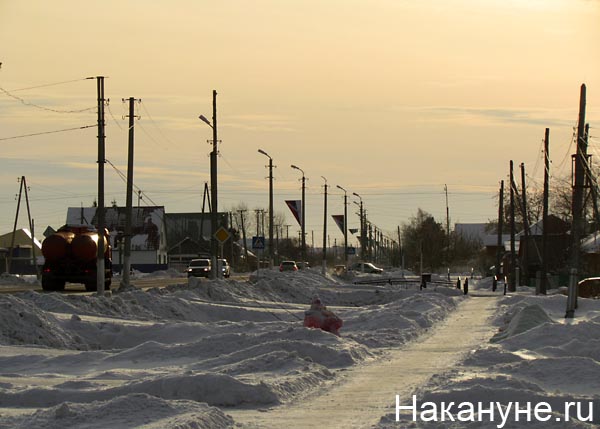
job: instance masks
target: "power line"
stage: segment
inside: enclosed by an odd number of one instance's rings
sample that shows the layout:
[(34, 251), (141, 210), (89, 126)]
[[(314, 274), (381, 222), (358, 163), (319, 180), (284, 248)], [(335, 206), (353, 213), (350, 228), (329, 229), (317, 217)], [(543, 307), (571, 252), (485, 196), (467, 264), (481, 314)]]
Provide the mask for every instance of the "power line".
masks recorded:
[(64, 132), (68, 131), (79, 130), (98, 126), (96, 125), (88, 125), (84, 126), (59, 130), (42, 132), (16, 136), (1, 138), (0, 137), (0, 141), (3, 140), (8, 140), (22, 138), (42, 135), (49, 134)]
[(96, 109), (96, 106), (81, 109), (73, 110), (62, 110), (50, 108), (33, 103), (13, 94), (4, 88), (0, 87), (0, 91), (12, 98), (20, 102), (24, 105), (31, 107), (33, 107), (47, 111), (58, 113), (80, 113)]
[(11, 92), (26, 91), (24, 90), (36, 89), (46, 87), (55, 86), (69, 83), (78, 82), (83, 80), (87, 80), (90, 78), (78, 78), (80, 79), (75, 79), (66, 81), (62, 81), (58, 82), (45, 84), (34, 86), (16, 89), (11, 90)]
[(176, 145), (169, 137), (165, 135), (165, 134), (155, 121), (143, 102), (140, 99), (140, 104), (142, 107), (145, 113), (161, 135), (166, 141), (172, 145)]

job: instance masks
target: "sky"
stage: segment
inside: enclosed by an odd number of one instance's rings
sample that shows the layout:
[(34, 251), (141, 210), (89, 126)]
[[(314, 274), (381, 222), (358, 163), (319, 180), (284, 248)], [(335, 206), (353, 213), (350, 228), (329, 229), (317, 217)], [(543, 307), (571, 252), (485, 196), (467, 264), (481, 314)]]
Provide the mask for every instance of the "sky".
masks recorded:
[[(37, 230), (64, 225), (68, 206), (90, 206), (97, 197), (96, 81), (86, 77), (105, 76), (106, 116), (106, 204), (125, 205), (125, 184), (117, 171), (126, 172), (128, 132), (126, 98), (142, 99), (136, 106), (134, 183), (145, 194), (141, 204), (164, 205), (167, 212), (201, 212), (204, 183), (210, 181), (209, 156), (213, 131), (197, 117), (212, 118), (212, 91), (216, 89), (219, 146), (218, 173), (218, 208), (225, 211), (244, 203), (250, 210), (268, 207), (267, 158), (257, 152), (261, 148), (274, 159), (274, 212), (284, 214), (292, 232), (299, 227), (283, 201), (301, 198), (300, 171), (291, 168), (292, 163), (305, 171), (307, 244), (323, 234), (323, 177), (330, 186), (328, 214), (344, 213), (342, 186), (348, 193), (349, 228), (359, 228), (355, 192), (361, 196), (370, 221), (391, 236), (421, 208), (446, 225), (446, 185), (451, 222), (485, 222), (497, 216), (496, 201), (500, 180), (507, 179), (509, 162), (525, 163), (529, 187), (543, 186), (542, 143), (546, 126), (550, 129), (551, 178), (569, 176), (581, 83), (587, 86), (587, 120), (591, 126), (590, 153), (597, 152), (600, 138), (594, 127), (600, 120), (600, 0), (415, 0), (191, 1), (106, 1), (96, 4), (68, 0), (42, 1), (0, 0), (0, 233), (10, 232), (15, 219), (20, 176), (26, 176), (31, 214)], [(327, 227), (332, 240), (340, 240), (342, 235), (330, 218)], [(27, 209), (21, 204), (18, 227), (27, 226)]]

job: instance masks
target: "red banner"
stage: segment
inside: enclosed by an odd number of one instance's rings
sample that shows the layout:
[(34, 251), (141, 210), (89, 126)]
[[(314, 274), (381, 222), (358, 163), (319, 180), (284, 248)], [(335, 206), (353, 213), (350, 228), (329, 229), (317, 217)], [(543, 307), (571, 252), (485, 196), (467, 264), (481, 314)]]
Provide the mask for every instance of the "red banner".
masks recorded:
[(301, 224), (302, 204), (302, 200), (286, 200), (285, 202), (290, 209), (295, 218), (299, 224), (300, 226)]
[(332, 217), (337, 225), (344, 234), (344, 215), (332, 215)]

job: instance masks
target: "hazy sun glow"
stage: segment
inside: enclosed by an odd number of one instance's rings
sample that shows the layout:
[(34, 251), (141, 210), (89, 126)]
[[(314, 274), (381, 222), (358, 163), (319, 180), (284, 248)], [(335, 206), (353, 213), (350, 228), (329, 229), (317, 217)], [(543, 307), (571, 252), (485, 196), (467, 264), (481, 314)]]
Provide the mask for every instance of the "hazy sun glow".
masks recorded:
[[(10, 230), (14, 221), (16, 177), (27, 176), (37, 225), (61, 226), (68, 206), (91, 205), (96, 193), (96, 86), (87, 76), (107, 75), (107, 159), (121, 171), (126, 170), (127, 114), (122, 98), (142, 98), (136, 123), (136, 185), (169, 211), (194, 212), (201, 208), (203, 183), (209, 179), (210, 128), (197, 119), (200, 114), (211, 117), (211, 90), (217, 89), (220, 148), (219, 169), (219, 208), (225, 210), (242, 201), (252, 208), (267, 206), (266, 160), (256, 150), (262, 148), (274, 158), (276, 210), (291, 218), (283, 201), (301, 195), (296, 172), (288, 167), (293, 163), (304, 169), (308, 178), (307, 225), (318, 235), (322, 229), (322, 177), (362, 196), (372, 222), (390, 232), (422, 208), (441, 220), (445, 217), (444, 184), (449, 184), (451, 222), (483, 222), (495, 217), (494, 197), (500, 180), (506, 178), (509, 159), (527, 164), (531, 186), (541, 185), (540, 145), (546, 126), (551, 128), (551, 153), (554, 176), (566, 175), (581, 83), (588, 85), (588, 120), (593, 128), (600, 118), (600, 58), (596, 44), (600, 37), (600, 2), (588, 0), (437, 1), (351, 0), (287, 2), (264, 0), (249, 2), (216, 2), (183, 0), (178, 2), (104, 1), (99, 8), (71, 0), (0, 3), (0, 37), (6, 41), (0, 61), (0, 98), (0, 139), (91, 125), (87, 128), (2, 141), (0, 184), (4, 196), (0, 198), (2, 231)], [(107, 164), (107, 198), (124, 205), (125, 185), (115, 170)], [(332, 193), (329, 213), (343, 212), (342, 197)], [(58, 85), (42, 85), (81, 79)]]

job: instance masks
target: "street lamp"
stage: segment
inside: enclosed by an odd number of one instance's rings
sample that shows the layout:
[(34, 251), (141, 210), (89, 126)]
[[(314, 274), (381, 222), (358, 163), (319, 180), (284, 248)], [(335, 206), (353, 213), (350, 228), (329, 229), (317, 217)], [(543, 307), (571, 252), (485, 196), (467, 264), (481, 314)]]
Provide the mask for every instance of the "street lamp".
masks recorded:
[(344, 246), (345, 250), (344, 251), (344, 261), (347, 269), (348, 265), (348, 252), (347, 231), (347, 192), (344, 188), (339, 185), (335, 185), (344, 192)]
[(305, 205), (305, 174), (303, 170), (295, 165), (291, 165), (291, 168), (299, 170), (302, 174), (302, 179), (301, 177), (302, 185), (301, 212), (301, 244), (302, 262), (305, 262), (306, 258), (306, 248), (305, 225), (305, 214), (306, 210)]
[(273, 269), (273, 260), (274, 256), (273, 249), (273, 216), (274, 218), (273, 207), (273, 162), (272, 157), (268, 155), (264, 150), (258, 149), (258, 152), (268, 157), (269, 159), (269, 216), (269, 239), (268, 244), (270, 260), (270, 268)]
[(322, 274), (325, 275), (326, 273), (327, 262), (326, 259), (327, 253), (326, 255), (327, 241), (327, 191), (328, 187), (327, 180), (324, 176), (321, 176), (325, 182), (324, 187), (324, 210), (323, 233), (323, 244), (322, 255), (323, 259)]
[(364, 223), (363, 201), (361, 196), (355, 192), (353, 192), (353, 195), (358, 197), (360, 200), (360, 239), (361, 253), (361, 257), (364, 261), (365, 255), (365, 227), (364, 229), (365, 221)]
[(212, 142), (213, 148), (210, 154), (211, 191), (211, 235), (210, 239), (211, 245), (211, 278), (214, 279), (219, 276), (219, 270), (217, 269), (218, 245), (215, 235), (217, 230), (218, 214), (217, 207), (218, 209), (217, 178), (217, 161), (218, 149), (216, 103), (217, 92), (213, 89), (213, 114), (212, 123), (202, 114), (198, 118), (212, 128), (213, 132), (213, 137)]

